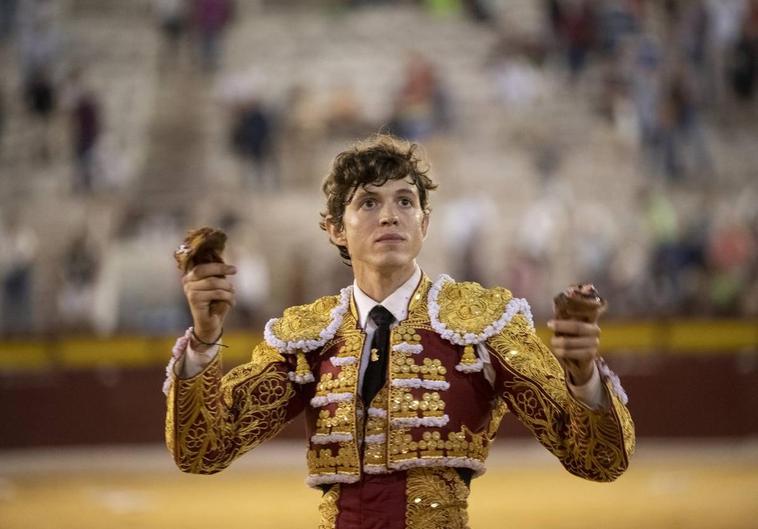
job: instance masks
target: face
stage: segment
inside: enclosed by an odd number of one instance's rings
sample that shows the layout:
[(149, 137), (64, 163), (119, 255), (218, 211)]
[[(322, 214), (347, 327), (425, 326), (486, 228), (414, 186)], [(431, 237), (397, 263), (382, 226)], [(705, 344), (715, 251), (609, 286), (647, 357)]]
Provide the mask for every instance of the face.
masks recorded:
[(338, 230), (333, 224), (329, 224), (330, 239), (336, 244), (347, 246), (355, 273), (364, 267), (385, 273), (405, 268), (412, 268), (414, 261), (420, 250), (427, 231), (428, 217), (422, 210), (416, 186), (406, 180), (389, 180), (382, 186), (368, 185), (364, 187), (359, 187), (345, 209), (342, 229)]

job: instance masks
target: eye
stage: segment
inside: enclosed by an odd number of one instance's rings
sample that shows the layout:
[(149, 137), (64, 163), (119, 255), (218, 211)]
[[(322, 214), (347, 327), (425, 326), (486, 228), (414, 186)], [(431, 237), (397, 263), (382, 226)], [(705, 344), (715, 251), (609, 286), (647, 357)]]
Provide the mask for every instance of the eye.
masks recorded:
[(377, 202), (375, 199), (371, 198), (367, 198), (363, 200), (362, 200), (359, 206), (363, 209), (372, 209), (377, 206)]
[(414, 206), (414, 202), (411, 198), (407, 197), (401, 197), (398, 201), (401, 207), (412, 207)]

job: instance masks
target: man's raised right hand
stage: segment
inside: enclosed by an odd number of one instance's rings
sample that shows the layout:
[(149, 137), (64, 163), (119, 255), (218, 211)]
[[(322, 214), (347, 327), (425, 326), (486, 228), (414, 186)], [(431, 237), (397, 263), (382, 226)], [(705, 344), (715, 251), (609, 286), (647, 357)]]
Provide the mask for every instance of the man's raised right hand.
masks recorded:
[[(235, 304), (234, 287), (226, 276), (236, 274), (236, 267), (222, 263), (207, 263), (195, 266), (186, 274), (182, 278), (183, 289), (188, 302), (193, 319), (195, 336), (204, 342), (211, 343), (218, 339), (222, 331), (225, 318)], [(199, 344), (193, 343), (193, 348)]]

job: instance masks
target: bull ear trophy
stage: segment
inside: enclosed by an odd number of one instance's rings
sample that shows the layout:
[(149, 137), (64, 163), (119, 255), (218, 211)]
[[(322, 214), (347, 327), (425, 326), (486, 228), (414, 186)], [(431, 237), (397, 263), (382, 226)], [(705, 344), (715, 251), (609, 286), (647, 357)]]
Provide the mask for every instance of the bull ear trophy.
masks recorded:
[(203, 227), (198, 229), (190, 230), (187, 234), (183, 242), (174, 253), (174, 257), (178, 267), (185, 275), (196, 265), (215, 262), (224, 263), (222, 256), (227, 239), (226, 233), (218, 229), (207, 227)]

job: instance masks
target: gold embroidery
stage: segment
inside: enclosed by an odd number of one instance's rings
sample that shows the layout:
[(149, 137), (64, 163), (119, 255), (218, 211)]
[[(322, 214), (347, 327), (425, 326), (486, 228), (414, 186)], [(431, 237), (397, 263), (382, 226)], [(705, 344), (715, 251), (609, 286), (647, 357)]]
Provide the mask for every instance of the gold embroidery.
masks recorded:
[(534, 333), (524, 315), (517, 314), (511, 321), (504, 331), (493, 337), (487, 342), (507, 364), (524, 376), (539, 382), (543, 389), (556, 401), (565, 399), (567, 392), (567, 388), (563, 369), (556, 358)]
[(390, 407), (393, 417), (403, 418), (430, 417), (440, 417), (444, 415), (445, 403), (441, 398), (439, 392), (423, 393), (420, 400), (414, 398), (413, 394), (410, 389), (393, 387), (391, 391), (391, 402)]
[(549, 350), (535, 335), (521, 315), (514, 318), (504, 332), (488, 341), (494, 356), (513, 377), (506, 377), (503, 396), (509, 408), (546, 448), (554, 454), (570, 472), (584, 478), (597, 481), (610, 481), (619, 476), (628, 467), (628, 459), (634, 449), (634, 428), (627, 409), (615, 397), (611, 398), (612, 406), (606, 410), (591, 410), (569, 394), (565, 381), (563, 369)]
[(486, 437), (491, 440), (494, 440), (503, 417), (507, 414), (509, 410), (507, 404), (502, 400), (498, 400), (492, 410), (490, 420), (487, 427)]
[(440, 359), (423, 358), (422, 365), (417, 365), (411, 354), (407, 353), (393, 352), (392, 363), (391, 369), (393, 378), (406, 379), (415, 378), (419, 378), (423, 380), (429, 380), (444, 381), (448, 370), (442, 364)]
[(484, 462), (488, 454), (491, 438), (485, 433), (475, 433), (464, 426), (458, 432), (448, 432), (447, 440), (443, 440), (442, 432), (419, 429), (393, 428), (390, 434), (390, 444), (389, 449), (391, 461), (402, 461), (421, 458), (425, 460), (449, 457), (464, 457)]
[(445, 445), (444, 441), (442, 441), (440, 432), (436, 431), (432, 432), (426, 430), (422, 435), (422, 440), (418, 442), (418, 447), (421, 457), (438, 457), (443, 455), (443, 450)]
[(472, 365), (477, 362), (477, 358), (474, 352), (474, 347), (470, 344), (464, 346), (464, 350), (463, 354), (461, 358), (461, 363), (465, 365)]
[(502, 316), (512, 296), (508, 290), (501, 288), (486, 289), (477, 283), (465, 282), (458, 283), (448, 282), (442, 286), (437, 301), (439, 308), (439, 320), (450, 329), (459, 333), (468, 333), (479, 334)]
[(311, 474), (331, 474), (335, 473), (358, 474), (359, 470), (357, 457), (355, 452), (352, 448), (355, 443), (340, 443), (336, 457), (331, 448), (325, 448), (309, 449), (307, 456), (308, 464)]
[(321, 298), (310, 304), (293, 307), (286, 309), (282, 317), (275, 321), (272, 330), (276, 338), (285, 342), (307, 340), (321, 340), (320, 333), (329, 326), (332, 320), (331, 310), (339, 304), (340, 296), (329, 296)]
[(366, 450), (364, 456), (364, 464), (369, 465), (383, 465), (386, 469), (385, 443), (368, 443), (366, 446)]
[[(356, 406), (355, 396), (357, 391), (358, 371), (357, 364), (342, 365), (336, 377), (330, 373), (323, 373), (317, 385), (316, 396), (325, 396), (331, 393), (349, 393), (354, 397), (338, 403), (336, 407), (331, 406), (319, 411), (316, 430), (316, 434), (343, 433), (351, 433), (353, 441), (335, 443), (336, 455), (333, 448), (311, 445), (307, 454), (308, 469), (311, 475), (333, 474), (338, 473), (356, 475), (360, 472), (358, 446), (355, 440), (360, 439), (358, 432), (362, 432), (363, 418), (358, 416), (358, 412), (363, 410), (360, 404)], [(324, 346), (324, 350), (338, 346), (339, 356), (354, 356), (361, 348), (365, 335), (359, 330), (351, 312), (346, 312), (334, 341)], [(329, 409), (335, 409), (333, 416)]]
[(224, 469), (237, 457), (277, 434), (298, 409), (290, 410), (292, 406), (302, 408), (302, 402), (295, 398), (296, 394), (287, 376), (288, 366), (280, 361), (282, 357), (272, 348), (264, 343), (257, 347), (250, 362), (235, 368), (222, 378), (220, 354), (216, 357), (202, 373), (190, 379), (176, 379), (170, 398), (166, 423), (166, 435), (178, 466), (188, 473), (212, 473)]
[(391, 335), (391, 343), (394, 345), (404, 342), (412, 345), (421, 344), (421, 336), (416, 333), (416, 329), (405, 321), (401, 324), (393, 329)]
[[(450, 432), (448, 435), (448, 439), (444, 444), (447, 457), (466, 457), (468, 454), (469, 443), (466, 438), (466, 434), (462, 431), (460, 432)], [(424, 446), (420, 446), (422, 449), (421, 456), (424, 457), (431, 454), (425, 454), (423, 450)]]
[[(420, 335), (417, 334), (416, 330), (425, 330), (432, 331), (428, 313), (428, 293), (431, 286), (431, 282), (427, 276), (423, 276), (419, 286), (411, 299), (409, 307), (408, 317), (397, 327), (393, 331), (393, 336), (398, 342), (392, 341), (393, 345), (401, 341), (407, 341), (410, 343), (415, 343), (420, 342)], [(411, 339), (404, 339), (409, 336)], [(402, 337), (402, 340), (397, 339)]]
[(357, 364), (342, 366), (336, 378), (334, 378), (332, 373), (327, 372), (322, 374), (316, 388), (316, 396), (325, 396), (331, 393), (340, 393), (353, 392), (357, 378)]
[(338, 350), (337, 357), (359, 357), (362, 347), (362, 335), (358, 332), (354, 332), (350, 335), (345, 337), (343, 345)]
[(390, 441), (389, 451), (391, 456), (399, 456), (397, 457), (392, 457), (391, 460), (413, 459), (417, 458), (417, 454), (412, 454), (408, 457), (407, 454), (414, 452), (418, 449), (418, 443), (413, 441), (412, 435), (408, 433), (409, 429), (407, 428), (391, 428), (389, 443)]
[(468, 529), (467, 501), (469, 490), (454, 469), (434, 467), (410, 469), (407, 474), (406, 491), (407, 502), (406, 515), (406, 528), (411, 529)]
[(308, 377), (309, 382), (313, 380), (309, 365), (306, 359), (304, 352), (298, 350), (297, 355), (296, 373), (297, 376), (303, 378)]
[(223, 395), (224, 401), (227, 407), (231, 407), (233, 403), (233, 392), (236, 387), (245, 380), (256, 376), (267, 366), (276, 362), (284, 362), (285, 358), (274, 348), (264, 342), (255, 347), (252, 353), (250, 362), (232, 369), (223, 379)]
[(339, 511), (337, 503), (340, 495), (340, 484), (336, 484), (331, 486), (329, 490), (322, 496), (319, 506), (320, 517), (321, 519), (318, 528), (321, 529), (336, 529), (336, 522)]
[[(381, 391), (371, 405), (386, 411), (387, 417), (362, 415), (362, 404), (357, 396), (358, 364), (344, 364), (332, 373), (323, 373), (317, 386), (317, 396), (349, 392), (354, 398), (330, 404), (319, 410), (315, 428), (317, 434), (352, 433), (353, 441), (311, 446), (307, 457), (311, 475), (342, 474), (352, 476), (360, 475), (359, 449), (364, 430), (375, 442), (365, 444), (364, 462), (377, 470), (383, 467), (406, 468), (416, 462), (448, 464), (447, 458), (466, 458), (473, 469), (483, 462), (503, 416), (510, 408), (548, 449), (555, 453), (570, 471), (589, 479), (610, 480), (622, 473), (634, 448), (634, 427), (627, 410), (609, 390), (610, 410), (592, 411), (569, 395), (559, 363), (536, 337), (523, 316), (517, 314), (503, 332), (487, 341), (501, 385), (502, 400), (494, 402), (486, 428), (476, 434), (464, 425), (454, 433), (447, 427), (405, 427), (391, 424), (393, 418), (438, 418), (444, 415), (445, 403), (437, 392), (394, 386)], [(287, 420), (303, 407), (302, 398), (286, 375), (294, 368), (295, 356), (283, 357), (276, 349), (264, 344), (256, 348), (251, 362), (234, 370), (221, 380), (220, 360), (216, 359), (204, 372), (190, 380), (178, 380), (169, 395), (166, 423), (167, 443), (182, 470), (196, 472), (215, 472), (227, 466), (233, 459), (278, 432)], [(393, 350), (389, 381), (413, 378), (444, 381), (447, 373), (440, 359)], [(393, 343), (420, 344), (420, 331), (431, 332), (426, 301), (430, 282), (424, 278), (412, 301), (408, 318), (392, 331)], [(359, 357), (365, 338), (352, 312), (347, 312), (336, 335), (320, 351), (335, 349), (338, 357)], [(470, 314), (447, 299), (453, 320), (467, 321), (475, 333), (474, 320), (484, 317), (472, 302)], [(313, 321), (289, 325), (290, 336), (276, 334), (283, 339), (296, 336), (301, 339), (317, 326)], [(336, 299), (325, 298), (308, 307), (321, 303), (327, 319)], [(469, 298), (478, 290), (470, 286), (450, 291)], [(501, 306), (510, 298), (506, 291), (501, 291)], [(289, 316), (305, 309), (297, 306)]]
[(321, 409), (316, 423), (316, 434), (345, 433), (352, 433), (354, 417), (354, 409), (351, 401), (343, 401), (338, 404), (333, 415), (328, 409)]

